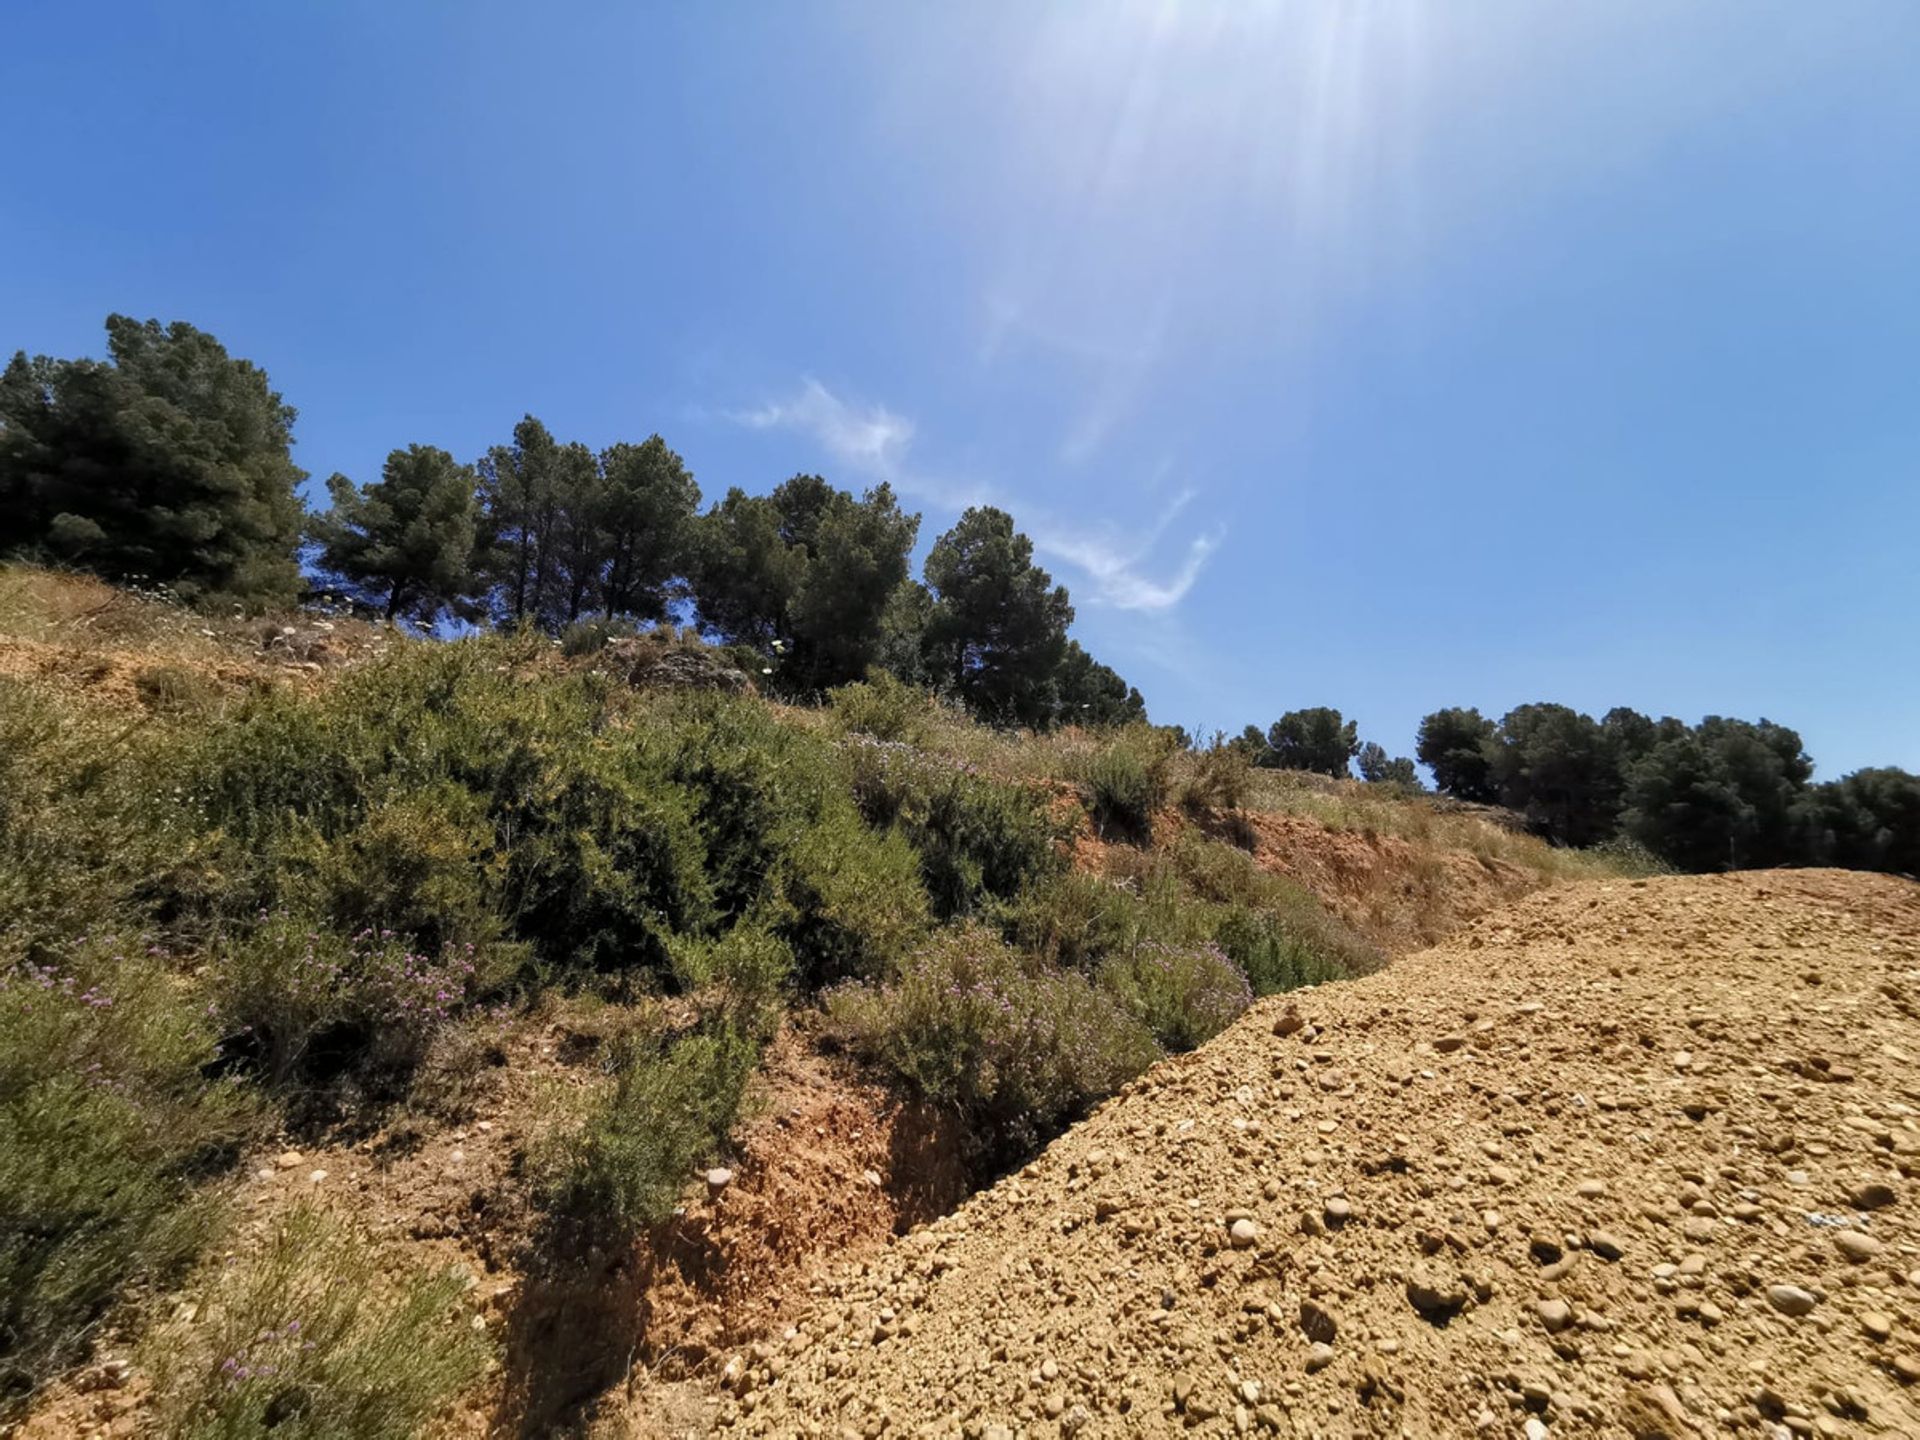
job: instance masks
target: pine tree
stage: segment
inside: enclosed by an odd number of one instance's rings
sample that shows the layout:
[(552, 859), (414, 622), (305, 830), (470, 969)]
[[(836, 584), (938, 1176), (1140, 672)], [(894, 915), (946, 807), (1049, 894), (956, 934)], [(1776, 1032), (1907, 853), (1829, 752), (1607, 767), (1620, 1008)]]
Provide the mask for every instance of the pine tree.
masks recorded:
[(990, 507), (969, 508), (954, 527), (937, 539), (924, 565), (925, 579), (936, 597), (927, 640), (942, 680), (976, 713), (994, 722), (1044, 727), (1055, 714), (1057, 674), (1066, 653), (1068, 629), (1074, 614), (1067, 591), (1032, 561), (1032, 544), (1006, 512)]
[(322, 546), (318, 564), (380, 609), (389, 621), (405, 617), (430, 626), (446, 611), (471, 615), (480, 583), (474, 568), (479, 513), (476, 472), (437, 447), (415, 445), (389, 454), (380, 480), (360, 489), (338, 473), (329, 480), (332, 509), (314, 521), (310, 533)]
[(16, 355), (0, 378), (0, 508), (9, 520), (0, 545), (14, 553), (45, 553), (114, 579), (165, 583), (191, 601), (217, 598), (262, 606), (292, 600), (301, 585), (296, 557), (303, 517), (296, 487), (305, 477), (289, 454), (296, 412), (272, 388), (264, 370), (233, 356), (213, 337), (182, 321), (164, 326), (113, 314), (106, 322), (111, 362)]

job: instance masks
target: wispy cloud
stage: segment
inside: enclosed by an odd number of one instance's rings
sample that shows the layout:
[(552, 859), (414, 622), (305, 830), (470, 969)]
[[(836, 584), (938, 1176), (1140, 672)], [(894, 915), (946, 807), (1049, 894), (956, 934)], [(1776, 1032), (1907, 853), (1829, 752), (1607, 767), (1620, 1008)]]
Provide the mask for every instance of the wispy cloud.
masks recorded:
[(1131, 611), (1166, 611), (1177, 605), (1193, 586), (1223, 538), (1220, 532), (1197, 535), (1189, 541), (1179, 566), (1169, 575), (1154, 575), (1145, 568), (1173, 520), (1196, 496), (1190, 488), (1176, 495), (1151, 526), (1129, 538), (1109, 527), (1090, 531), (1065, 524), (1024, 500), (1017, 509), (993, 487), (944, 479), (909, 461), (915, 428), (911, 420), (877, 404), (865, 405), (849, 402), (809, 376), (792, 395), (746, 410), (730, 412), (729, 419), (748, 428), (787, 430), (810, 437), (835, 460), (874, 482), (885, 481), (903, 493), (956, 512), (971, 505), (993, 504), (1014, 513), (1040, 553), (1074, 567), (1091, 583), (1091, 593), (1082, 595), (1093, 603)]
[(810, 376), (793, 397), (732, 415), (737, 422), (753, 429), (790, 429), (811, 435), (836, 459), (884, 479), (893, 479), (915, 434), (912, 422), (878, 405), (862, 409), (846, 403)]

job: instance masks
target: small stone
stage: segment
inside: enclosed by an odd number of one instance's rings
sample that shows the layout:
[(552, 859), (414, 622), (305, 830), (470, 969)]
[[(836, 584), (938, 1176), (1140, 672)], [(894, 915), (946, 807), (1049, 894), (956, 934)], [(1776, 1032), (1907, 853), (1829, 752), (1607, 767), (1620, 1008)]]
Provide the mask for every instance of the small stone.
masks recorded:
[(1246, 1249), (1254, 1245), (1258, 1238), (1258, 1227), (1249, 1219), (1242, 1218), (1234, 1220), (1228, 1230), (1231, 1243), (1235, 1249)]
[(1777, 1284), (1767, 1287), (1765, 1294), (1770, 1305), (1779, 1312), (1795, 1318), (1809, 1314), (1818, 1305), (1817, 1297), (1803, 1288), (1784, 1284)]
[(1300, 1304), (1299, 1317), (1301, 1329), (1310, 1341), (1331, 1344), (1337, 1337), (1338, 1326), (1334, 1317), (1324, 1308), (1312, 1300), (1305, 1300)]
[(1405, 1287), (1408, 1300), (1415, 1310), (1431, 1323), (1443, 1326), (1465, 1307), (1468, 1296), (1465, 1288), (1458, 1280), (1424, 1268), (1415, 1268), (1409, 1275)]
[(1839, 1230), (1834, 1235), (1834, 1243), (1845, 1258), (1854, 1263), (1861, 1263), (1881, 1257), (1885, 1248), (1883, 1243), (1873, 1236), (1855, 1230)]
[(276, 1157), (275, 1164), (281, 1169), (293, 1169), (299, 1167), (303, 1162), (303, 1155), (298, 1150), (289, 1150), (283, 1152)]
[(1589, 1233), (1586, 1247), (1606, 1261), (1620, 1261), (1624, 1252), (1623, 1242), (1609, 1231), (1597, 1230)]
[(1337, 1228), (1348, 1222), (1352, 1216), (1351, 1202), (1342, 1197), (1333, 1197), (1326, 1202), (1323, 1208), (1323, 1217), (1329, 1228)]
[(1607, 1193), (1607, 1186), (1603, 1180), (1595, 1179), (1590, 1179), (1580, 1183), (1576, 1190), (1576, 1194), (1583, 1199), (1599, 1199)]
[(733, 1170), (723, 1167), (717, 1167), (705, 1171), (705, 1181), (711, 1194), (717, 1194), (725, 1190), (734, 1178)]
[(1460, 1049), (1466, 1044), (1466, 1037), (1458, 1034), (1449, 1034), (1440, 1037), (1433, 1041), (1433, 1048), (1440, 1053), (1451, 1053)]
[(1893, 1205), (1897, 1198), (1892, 1186), (1879, 1182), (1870, 1182), (1860, 1186), (1851, 1193), (1850, 1202), (1855, 1209), (1863, 1211), (1875, 1210)]
[(1529, 1416), (1523, 1427), (1523, 1431), (1528, 1440), (1545, 1440), (1549, 1433), (1548, 1426), (1536, 1416)]
[(316, 1168), (309, 1172), (308, 1179), (311, 1184), (322, 1184), (328, 1177), (328, 1171), (322, 1168)]
[(1336, 1352), (1331, 1345), (1321, 1342), (1316, 1342), (1310, 1346), (1306, 1360), (1306, 1367), (1309, 1373), (1316, 1373), (1332, 1364), (1336, 1358)]
[(1910, 1355), (1902, 1355), (1894, 1358), (1891, 1363), (1893, 1374), (1904, 1384), (1920, 1383), (1920, 1359)]
[(1543, 1325), (1550, 1334), (1557, 1334), (1569, 1328), (1573, 1322), (1573, 1313), (1571, 1307), (1566, 1301), (1558, 1299), (1549, 1299), (1537, 1302), (1535, 1310)]
[(1881, 1344), (1891, 1338), (1893, 1327), (1893, 1319), (1883, 1311), (1868, 1311), (1861, 1316), (1862, 1329), (1870, 1339)]

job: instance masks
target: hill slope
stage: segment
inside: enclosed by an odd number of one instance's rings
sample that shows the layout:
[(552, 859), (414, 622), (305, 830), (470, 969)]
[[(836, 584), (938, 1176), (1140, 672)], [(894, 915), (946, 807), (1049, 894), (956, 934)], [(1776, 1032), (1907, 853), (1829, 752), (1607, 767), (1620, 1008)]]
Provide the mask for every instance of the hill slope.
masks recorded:
[(814, 1310), (775, 1352), (740, 1359), (733, 1421), (749, 1433), (1041, 1435), (1194, 1432), (1501, 1434), (1920, 1433), (1920, 888), (1883, 877), (1816, 871), (1573, 885), (1529, 897), (1376, 976), (1265, 1001), (1205, 1048), (1155, 1067), (1019, 1174), (821, 1288)]

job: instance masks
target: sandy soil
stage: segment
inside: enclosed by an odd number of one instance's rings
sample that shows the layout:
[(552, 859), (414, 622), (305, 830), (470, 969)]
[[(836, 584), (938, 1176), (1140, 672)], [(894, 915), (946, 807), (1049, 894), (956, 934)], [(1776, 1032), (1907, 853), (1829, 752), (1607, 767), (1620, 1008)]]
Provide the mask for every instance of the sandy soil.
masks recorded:
[(859, 1266), (836, 1271), (779, 1345), (735, 1356), (723, 1426), (748, 1434), (1043, 1436), (1137, 1434), (1920, 1435), (1920, 887), (1890, 878), (1828, 871), (1579, 884), (1527, 897), (1374, 977), (1264, 1002), (1213, 1044), (1155, 1068), (1018, 1174)]

